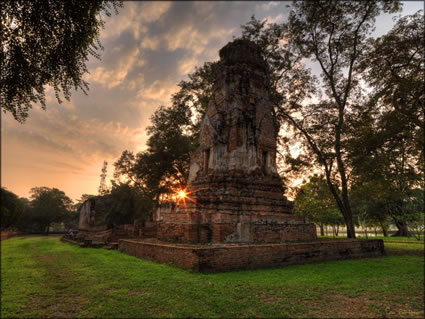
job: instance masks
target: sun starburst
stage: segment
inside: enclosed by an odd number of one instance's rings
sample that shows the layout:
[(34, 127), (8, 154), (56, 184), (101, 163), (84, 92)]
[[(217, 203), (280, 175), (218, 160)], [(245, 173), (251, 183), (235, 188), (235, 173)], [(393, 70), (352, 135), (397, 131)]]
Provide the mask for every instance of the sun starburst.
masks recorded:
[(177, 207), (181, 201), (183, 202), (185, 209), (186, 207), (186, 199), (187, 199), (199, 205), (198, 201), (197, 203), (193, 198), (192, 199), (189, 195), (201, 190), (201, 189), (192, 190), (187, 192), (188, 186), (187, 184), (184, 188), (180, 185), (179, 184), (179, 188), (176, 190), (175, 195), (177, 203)]

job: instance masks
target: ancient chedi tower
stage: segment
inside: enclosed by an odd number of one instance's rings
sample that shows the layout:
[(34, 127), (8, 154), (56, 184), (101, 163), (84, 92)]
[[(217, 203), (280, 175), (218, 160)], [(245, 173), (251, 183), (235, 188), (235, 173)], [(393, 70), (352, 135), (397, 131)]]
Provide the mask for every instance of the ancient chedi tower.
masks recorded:
[(273, 106), (269, 99), (269, 90), (268, 67), (258, 46), (249, 40), (233, 40), (219, 51), (220, 60), (215, 68), (215, 82), (213, 88), (213, 94), (202, 122), (198, 149), (191, 154), (191, 159), (188, 190), (190, 198), (176, 206), (158, 207), (154, 217), (158, 222), (158, 230), (157, 235), (158, 239), (186, 242), (240, 243), (247, 242), (279, 242), (287, 240), (307, 240), (316, 238), (316, 229), (314, 225), (306, 222), (304, 218), (291, 215), (291, 205), (283, 195), (284, 188), (276, 168), (276, 141), (278, 126), (274, 114)]

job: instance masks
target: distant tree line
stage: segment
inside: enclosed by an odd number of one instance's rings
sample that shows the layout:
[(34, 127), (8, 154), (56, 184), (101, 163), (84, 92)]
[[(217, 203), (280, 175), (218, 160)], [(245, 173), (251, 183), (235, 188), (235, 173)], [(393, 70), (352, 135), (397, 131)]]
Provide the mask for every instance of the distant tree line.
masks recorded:
[(15, 194), (2, 187), (0, 190), (1, 198), (1, 229), (13, 229), (31, 233), (35, 232), (48, 234), (53, 223), (64, 223), (65, 227), (69, 227), (75, 224), (78, 218), (72, 204), (72, 200), (62, 191), (56, 188), (40, 187), (35, 187), (30, 190), (30, 199), (20, 198)]
[(4, 188), (0, 188), (1, 202), (1, 229), (12, 229), (27, 233), (40, 233), (49, 234), (50, 229), (54, 225), (62, 224), (63, 230), (78, 229), (79, 214), (83, 203), (90, 198), (95, 198), (97, 215), (103, 219), (98, 221), (106, 224), (110, 227), (126, 224), (133, 223), (135, 219), (146, 220), (150, 220), (153, 207), (153, 201), (142, 193), (136, 188), (124, 183), (120, 184), (113, 183), (113, 186), (101, 195), (93, 195), (83, 194), (79, 200), (75, 203), (62, 191), (56, 188), (40, 187), (35, 187), (30, 190), (30, 199), (24, 198), (20, 198), (12, 192)]

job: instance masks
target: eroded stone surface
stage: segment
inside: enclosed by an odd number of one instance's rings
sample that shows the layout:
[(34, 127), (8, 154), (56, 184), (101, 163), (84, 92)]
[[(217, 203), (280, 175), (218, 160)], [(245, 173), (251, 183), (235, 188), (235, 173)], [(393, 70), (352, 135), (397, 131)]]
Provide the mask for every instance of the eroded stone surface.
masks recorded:
[(202, 121), (198, 149), (192, 152), (189, 179), (189, 191), (193, 200), (188, 200), (178, 206), (159, 207), (154, 217), (158, 224), (158, 238), (173, 241), (228, 243), (249, 242), (277, 242), (289, 240), (307, 240), (316, 238), (315, 226), (307, 222), (302, 218), (291, 215), (291, 204), (284, 196), (284, 187), (276, 169), (276, 139), (279, 127), (274, 114), (273, 106), (269, 98), (269, 81), (267, 64), (263, 58), (260, 50), (254, 43), (247, 40), (235, 40), (220, 50), (220, 60), (214, 71), (215, 79), (212, 98)]
[(99, 231), (106, 230), (106, 224), (103, 216), (100, 211), (96, 215), (96, 203), (94, 198), (90, 198), (83, 203), (80, 210), (79, 223), (79, 230), (84, 231)]

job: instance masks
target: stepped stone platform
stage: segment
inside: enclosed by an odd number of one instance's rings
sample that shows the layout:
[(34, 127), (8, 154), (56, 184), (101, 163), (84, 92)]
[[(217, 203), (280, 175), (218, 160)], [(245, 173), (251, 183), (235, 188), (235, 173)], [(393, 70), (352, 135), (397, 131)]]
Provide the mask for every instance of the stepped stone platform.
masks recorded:
[(243, 244), (215, 244), (211, 245), (171, 243), (163, 242), (156, 240), (143, 240), (121, 239), (119, 243), (119, 250), (133, 256), (165, 264), (170, 264), (197, 272), (215, 272), (246, 269), (265, 268), (277, 267), (290, 265), (326, 261), (359, 258), (379, 257), (385, 254), (383, 240), (357, 240), (346, 239), (332, 240), (334, 239), (291, 243)]

